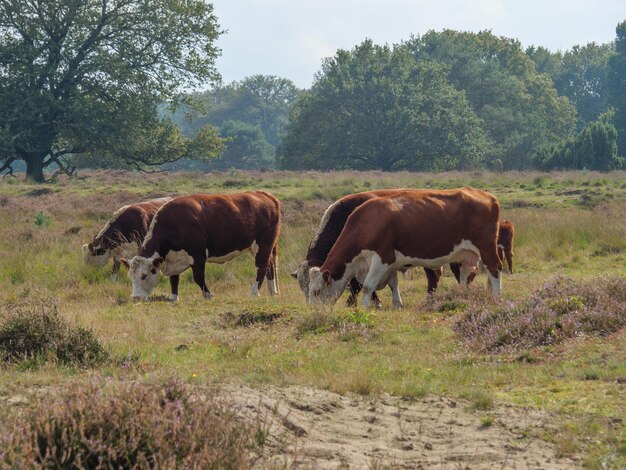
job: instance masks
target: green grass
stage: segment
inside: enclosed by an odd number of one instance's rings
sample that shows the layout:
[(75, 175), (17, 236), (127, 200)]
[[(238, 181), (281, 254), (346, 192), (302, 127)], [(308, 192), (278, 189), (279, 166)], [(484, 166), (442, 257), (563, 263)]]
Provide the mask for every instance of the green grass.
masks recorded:
[[(462, 310), (455, 305), (432, 312), (423, 306), (427, 282), (421, 270), (413, 270), (400, 278), (405, 310), (392, 312), (390, 294), (382, 291), (383, 311), (350, 310), (344, 306), (345, 297), (332, 309), (308, 308), (296, 282), (288, 275), (305, 256), (309, 241), (326, 207), (336, 198), (348, 193), (383, 187), (455, 187), (471, 185), (492, 191), (502, 203), (502, 217), (513, 221), (516, 229), (515, 274), (503, 277), (504, 299), (519, 299), (558, 273), (582, 280), (606, 274), (623, 275), (626, 257), (626, 174), (581, 172), (555, 173), (496, 173), (480, 172), (433, 174), (281, 172), (140, 175), (132, 173), (97, 171), (82, 179), (37, 186), (11, 179), (0, 181), (0, 318), (15, 300), (55, 297), (60, 314), (92, 330), (119, 360), (88, 371), (50, 365), (0, 368), (0, 397), (48, 386), (63, 386), (94, 375), (149, 382), (168, 381), (172, 376), (192, 383), (241, 382), (249, 384), (307, 385), (343, 393), (375, 394), (383, 392), (414, 398), (441, 394), (463, 399), (490, 425), (494, 422), (489, 410), (497, 403), (531, 406), (560, 414), (566, 434), (541, 436), (554, 444), (562, 455), (583, 453), (589, 467), (626, 465), (626, 435), (615, 419), (626, 421), (626, 398), (623, 392), (626, 381), (626, 331), (606, 337), (580, 338), (556, 345), (508, 355), (481, 355), (462, 349), (450, 326)], [(244, 256), (223, 265), (207, 265), (208, 284), (216, 299), (205, 301), (187, 273), (181, 277), (180, 302), (129, 302), (130, 287), (124, 269), (115, 283), (109, 280), (110, 265), (103, 271), (83, 266), (80, 251), (118, 206), (151, 196), (204, 192), (230, 192), (251, 189), (268, 189), (283, 201), (284, 223), (279, 245), (279, 280), (282, 296), (270, 299), (264, 286), (260, 299), (247, 297), (254, 275), (252, 258)], [(458, 289), (448, 271), (440, 284), (443, 291)], [(154, 294), (167, 294), (168, 282), (163, 278)], [(484, 276), (479, 276), (471, 289), (485, 289)]]

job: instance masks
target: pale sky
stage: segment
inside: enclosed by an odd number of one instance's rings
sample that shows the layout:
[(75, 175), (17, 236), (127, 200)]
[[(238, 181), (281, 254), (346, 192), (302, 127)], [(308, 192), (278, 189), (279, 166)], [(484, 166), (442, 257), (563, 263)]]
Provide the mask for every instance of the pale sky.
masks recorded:
[(626, 19), (626, 0), (279, 0), (207, 0), (213, 3), (220, 27), (227, 32), (219, 38), (217, 45), (223, 52), (216, 62), (225, 84), (254, 74), (273, 75), (292, 80), (299, 88), (311, 87), (315, 73), (320, 70), (322, 58), (333, 56), (337, 49), (351, 49), (368, 37), (378, 44), (395, 44), (431, 30), (451, 29), (476, 32), (487, 29), (497, 35), (520, 39), (523, 47), (533, 45), (564, 51), (589, 42), (604, 43), (614, 40), (616, 24)]

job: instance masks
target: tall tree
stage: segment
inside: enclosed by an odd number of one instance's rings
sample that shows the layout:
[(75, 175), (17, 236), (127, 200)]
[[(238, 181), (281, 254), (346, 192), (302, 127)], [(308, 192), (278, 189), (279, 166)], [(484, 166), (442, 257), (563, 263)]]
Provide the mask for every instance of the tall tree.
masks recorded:
[(613, 53), (614, 48), (613, 44), (597, 44), (592, 42), (584, 46), (574, 46), (570, 51), (551, 53), (543, 48), (529, 48), (526, 52), (536, 64), (539, 72), (549, 74), (559, 95), (568, 97), (577, 110), (577, 127), (580, 129), (597, 118), (609, 109), (609, 102), (607, 86), (607, 78), (608, 60)]
[(206, 158), (220, 153), (222, 144), (215, 130), (206, 129), (193, 140), (183, 137), (176, 126), (158, 115), (158, 105), (167, 101), (176, 102), (183, 88), (196, 87), (220, 79), (213, 64), (218, 52), (214, 45), (219, 33), (212, 5), (199, 0), (14, 0), (0, 2), (0, 166), (0, 170), (8, 168), (14, 160), (25, 160), (27, 167), (27, 177), (43, 182), (43, 169), (52, 164), (67, 166), (67, 155), (100, 153), (121, 158), (125, 162), (139, 166), (158, 164), (183, 157)]
[(558, 96), (550, 79), (546, 75), (538, 73), (534, 64), (521, 48), (518, 40), (494, 36), (489, 30), (475, 33), (447, 30), (440, 32), (429, 32), (420, 37), (416, 37), (407, 42), (406, 46), (418, 61), (436, 61), (446, 67), (448, 80), (457, 89), (466, 95), (474, 112), (481, 120), (489, 141), (488, 159), (500, 159), (506, 168), (523, 168), (530, 164), (530, 158), (542, 145), (555, 140), (561, 140), (572, 133), (575, 122), (575, 110), (566, 98)]
[(477, 164), (484, 152), (484, 137), (478, 119), (471, 109), (463, 93), (455, 90), (448, 82), (443, 67), (431, 62), (416, 63), (406, 49), (375, 45), (371, 40), (367, 40), (350, 51), (339, 50), (334, 57), (326, 60), (312, 89), (297, 100), (293, 107), (287, 132), (278, 153), (281, 166), (285, 168), (314, 168), (318, 169), (345, 168), (395, 170), (438, 170), (471, 167)]
[(618, 150), (621, 155), (626, 156), (626, 21), (619, 23), (616, 29), (615, 54), (609, 59), (608, 66), (608, 85), (611, 103), (615, 110), (614, 123), (618, 133), (617, 144), (618, 142)]

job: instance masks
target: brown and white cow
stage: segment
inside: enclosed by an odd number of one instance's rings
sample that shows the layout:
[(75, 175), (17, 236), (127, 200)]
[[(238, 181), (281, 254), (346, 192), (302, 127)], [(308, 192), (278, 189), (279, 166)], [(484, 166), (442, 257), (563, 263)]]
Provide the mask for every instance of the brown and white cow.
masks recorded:
[(120, 267), (120, 258), (125, 257), (131, 257), (137, 254), (139, 248), (144, 239), (154, 215), (162, 205), (172, 199), (168, 197), (153, 199), (122, 207), (115, 212), (107, 223), (91, 242), (82, 246), (83, 262), (87, 264), (103, 267), (112, 256), (113, 266), (111, 278), (115, 279)]
[[(385, 189), (383, 190), (375, 190), (348, 195), (341, 198), (329, 206), (322, 217), (319, 227), (313, 237), (308, 249), (306, 258), (291, 275), (298, 280), (299, 285), (307, 300), (309, 296), (309, 268), (318, 267), (323, 264), (344, 227), (347, 220), (357, 207), (374, 198), (398, 193), (405, 189)], [(350, 294), (347, 305), (356, 305), (358, 294), (363, 286), (354, 278), (349, 281)], [(372, 294), (372, 299), (376, 305), (380, 305), (380, 301), (375, 291)]]
[(493, 296), (499, 297), (501, 289), (501, 273), (502, 265), (497, 252), (497, 240), (500, 206), (495, 196), (487, 192), (471, 188), (452, 190), (408, 190), (392, 195), (374, 198), (362, 204), (349, 217), (344, 228), (321, 267), (309, 268), (309, 304), (334, 303), (341, 294), (349, 280), (355, 277), (363, 284), (363, 305), (368, 307), (371, 292), (387, 284), (392, 288), (394, 306), (402, 306), (402, 301), (397, 286), (397, 270), (418, 266), (437, 269), (451, 262), (461, 263), (461, 282), (465, 283), (470, 273), (477, 269), (478, 259), (482, 260), (487, 269)]
[(223, 263), (247, 252), (254, 254), (257, 273), (251, 294), (257, 296), (265, 276), (268, 280), (268, 289), (271, 295), (279, 293), (276, 276), (277, 242), (280, 230), (281, 209), (279, 200), (265, 191), (251, 191), (242, 193), (207, 195), (194, 195), (178, 197), (165, 204), (156, 214), (137, 256), (130, 261), (122, 260), (129, 268), (129, 276), (132, 281), (132, 299), (147, 299), (158, 282), (158, 270), (170, 278), (171, 300), (178, 300), (179, 275), (191, 266), (194, 281), (201, 289), (204, 297), (208, 299), (213, 297), (205, 282), (205, 263)]

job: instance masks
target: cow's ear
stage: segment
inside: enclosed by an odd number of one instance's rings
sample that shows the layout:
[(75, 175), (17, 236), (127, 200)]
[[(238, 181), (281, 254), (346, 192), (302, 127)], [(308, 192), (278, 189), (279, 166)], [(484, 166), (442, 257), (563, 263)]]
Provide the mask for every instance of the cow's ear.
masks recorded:
[(298, 272), (297, 270), (293, 272), (292, 271), (291, 276), (296, 279), (298, 278)]
[(130, 266), (130, 261), (125, 258), (120, 258), (119, 262), (120, 261), (126, 268), (129, 268)]
[(89, 243), (87, 246), (89, 250), (89, 251), (93, 251), (93, 243)]
[(153, 260), (152, 263), (155, 268), (157, 268), (162, 264), (164, 260), (162, 257), (158, 257)]
[(326, 270), (322, 272), (322, 276), (325, 284), (326, 286), (330, 286), (331, 282), (331, 275), (329, 270)]

